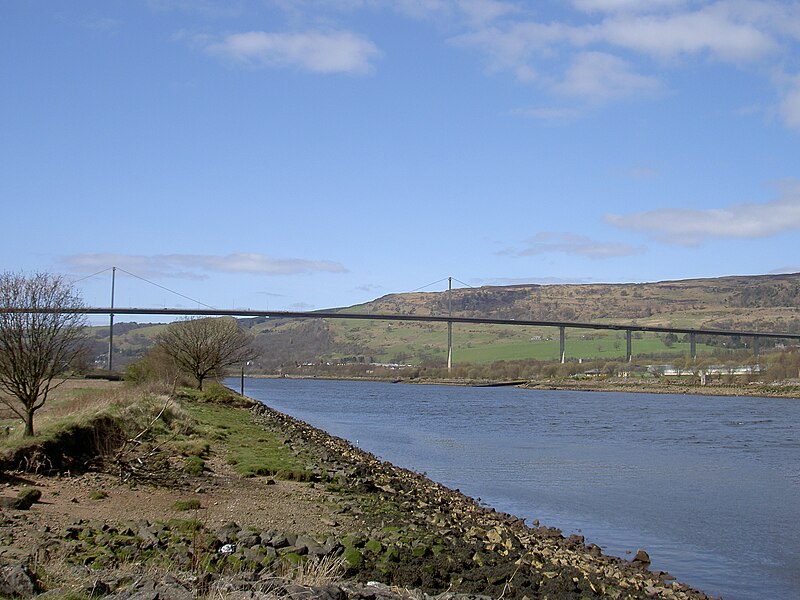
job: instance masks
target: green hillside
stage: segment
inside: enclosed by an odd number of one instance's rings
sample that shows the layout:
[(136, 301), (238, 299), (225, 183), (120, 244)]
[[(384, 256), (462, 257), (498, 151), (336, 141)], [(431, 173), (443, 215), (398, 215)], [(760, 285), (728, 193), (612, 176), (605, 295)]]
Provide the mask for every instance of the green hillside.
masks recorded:
[[(800, 274), (744, 276), (633, 284), (527, 285), (454, 289), (449, 298), (454, 316), (628, 324), (690, 328), (734, 329), (799, 333), (800, 329)], [(311, 362), (365, 362), (438, 365), (446, 362), (447, 328), (444, 323), (412, 323), (335, 319), (258, 319), (241, 319), (242, 325), (251, 330), (263, 354), (259, 365), (268, 371), (283, 365)], [(558, 329), (552, 327), (453, 325), (454, 360), (458, 363), (486, 364), (500, 360), (536, 359), (555, 360), (559, 357)], [(366, 304), (339, 309), (342, 313), (353, 312), (373, 314), (447, 315), (448, 292), (389, 294)], [(625, 357), (625, 336), (624, 332), (567, 329), (566, 348), (568, 358), (618, 360)], [(662, 334), (636, 333), (632, 344), (635, 356), (679, 356), (689, 354), (689, 343), (680, 338), (671, 339)], [(123, 362), (143, 353), (163, 325), (140, 326), (130, 325), (126, 331), (115, 331), (115, 349)], [(698, 340), (697, 351), (702, 355), (732, 346), (744, 347), (751, 341), (717, 337)], [(96, 329), (98, 353), (102, 353), (107, 334), (107, 327)]]
[[(732, 277), (636, 284), (543, 285), (467, 288), (453, 290), (450, 299), (454, 316), (631, 324), (691, 328), (742, 329), (765, 331), (800, 332), (800, 274), (745, 277)], [(271, 343), (264, 345), (264, 364), (271, 365), (320, 360), (337, 361), (344, 359), (372, 362), (411, 364), (440, 364), (446, 361), (447, 331), (445, 324), (374, 321), (327, 320), (318, 322), (313, 337), (322, 342), (315, 348), (310, 338), (303, 341), (303, 349), (277, 343), (279, 333), (290, 325), (269, 321), (252, 327), (258, 339), (269, 338)], [(453, 328), (454, 360), (460, 363), (484, 364), (502, 360), (532, 359), (555, 360), (560, 356), (557, 328), (510, 326), (482, 326), (455, 324)], [(387, 295), (365, 304), (346, 308), (341, 311), (376, 314), (447, 315), (448, 292), (416, 293)], [(576, 358), (617, 360), (625, 357), (624, 332), (567, 329), (567, 357)], [(636, 355), (688, 355), (689, 343), (667, 339), (662, 334), (634, 334), (633, 350)], [(747, 345), (749, 340), (712, 339), (698, 341), (697, 351), (701, 355), (721, 348), (722, 344)]]

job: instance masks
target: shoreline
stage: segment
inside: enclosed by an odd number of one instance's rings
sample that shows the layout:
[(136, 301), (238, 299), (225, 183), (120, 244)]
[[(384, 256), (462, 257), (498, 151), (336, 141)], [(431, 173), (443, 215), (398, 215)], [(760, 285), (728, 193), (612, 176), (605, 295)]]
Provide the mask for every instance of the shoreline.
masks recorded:
[(297, 375), (246, 375), (244, 379), (281, 379), (377, 382), (416, 385), (438, 385), (458, 387), (515, 387), (532, 390), (550, 390), (662, 394), (767, 398), (780, 398), (800, 400), (800, 382), (768, 384), (721, 384), (693, 385), (681, 382), (666, 382), (658, 381), (648, 382), (636, 381), (632, 382), (620, 379), (600, 380), (596, 379), (566, 380), (522, 380), (505, 381), (405, 378), (371, 377), (339, 377), (327, 375), (313, 375), (309, 376)]
[[(393, 514), (386, 506), (398, 505), (397, 496), (403, 499), (392, 519), (382, 518), (383, 530), (389, 522), (409, 531), (432, 526), (465, 548), (468, 563), (462, 563), (463, 575), (476, 567), (482, 571), (492, 567), (514, 579), (524, 567), (532, 571), (525, 576), (554, 584), (552, 598), (604, 597), (615, 598), (677, 598), (697, 600), (711, 598), (704, 593), (677, 582), (667, 572), (650, 572), (648, 554), (641, 549), (632, 560), (603, 554), (598, 546), (586, 543), (581, 535), (563, 536), (561, 530), (535, 522), (530, 525), (518, 517), (483, 505), (456, 489), (451, 489), (420, 474), (384, 461), (344, 440), (295, 418), (262, 404), (251, 409), (261, 423), (271, 422), (314, 445), (320, 445), (339, 460), (343, 460), (363, 478), (356, 485), (378, 495), (383, 515)], [(509, 587), (507, 581), (498, 587), (502, 577), (495, 576), (496, 582), (487, 581), (484, 590), (466, 589), (467, 593), (485, 593), (488, 589), (505, 597), (533, 597), (523, 583)], [(380, 580), (381, 570), (376, 569), (369, 575)], [(419, 558), (432, 558), (431, 554), (422, 553)], [(390, 585), (402, 583), (382, 581)], [(415, 505), (423, 511), (414, 511)]]
[[(585, 600), (593, 598), (633, 599), (708, 600), (710, 596), (674, 580), (667, 572), (651, 572), (648, 554), (642, 549), (631, 560), (609, 555), (577, 534), (565, 538), (560, 530), (498, 511), (415, 472), (397, 466), (309, 424), (248, 398), (248, 405), (217, 406), (216, 410), (238, 415), (258, 425), (251, 441), (257, 445), (271, 435), (290, 453), (305, 460), (307, 470), (303, 479), (286, 480), (270, 474), (235, 475), (225, 444), (213, 442), (207, 470), (195, 476), (179, 473), (171, 483), (128, 485), (108, 470), (51, 475), (9, 474), (7, 491), (20, 493), (29, 485), (42, 489), (41, 502), (0, 520), (0, 532), (9, 544), (0, 554), (0, 567), (19, 568), (33, 591), (39, 588), (36, 573), (24, 571), (24, 564), (55, 567), (48, 585), (55, 599), (66, 594), (71, 577), (86, 582), (89, 595), (125, 599), (135, 590), (164, 589), (164, 597), (187, 598), (211, 592), (231, 593), (230, 598), (336, 600), (430, 600), (474, 600), (478, 598)], [(324, 560), (342, 564), (341, 578), (299, 586), (288, 578)], [(177, 502), (194, 502), (194, 513), (182, 513)], [(49, 557), (67, 562), (46, 563)]]

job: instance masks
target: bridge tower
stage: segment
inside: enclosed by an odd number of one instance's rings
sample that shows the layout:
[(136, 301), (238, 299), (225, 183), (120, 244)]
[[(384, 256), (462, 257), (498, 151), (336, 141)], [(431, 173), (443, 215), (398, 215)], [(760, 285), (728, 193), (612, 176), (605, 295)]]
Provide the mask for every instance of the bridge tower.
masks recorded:
[[(447, 327), (448, 325), (448, 340), (447, 363), (448, 374), (452, 369), (452, 320), (448, 320)], [(448, 317), (452, 319), (452, 304), (451, 300), (452, 284), (452, 277), (448, 277)]]
[(113, 340), (114, 318), (113, 307), (114, 309), (115, 280), (116, 267), (112, 267), (111, 299), (111, 303), (110, 305), (111, 311), (110, 313), (109, 338), (107, 368), (111, 373), (113, 365)]

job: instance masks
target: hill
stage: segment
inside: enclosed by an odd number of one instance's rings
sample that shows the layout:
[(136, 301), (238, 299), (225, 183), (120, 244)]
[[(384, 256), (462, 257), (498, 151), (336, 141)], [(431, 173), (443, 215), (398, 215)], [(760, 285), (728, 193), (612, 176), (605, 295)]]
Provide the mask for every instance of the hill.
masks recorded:
[[(377, 314), (447, 315), (449, 301), (455, 316), (629, 324), (691, 328), (737, 329), (800, 333), (800, 273), (792, 274), (729, 277), (626, 284), (520, 285), (454, 289), (448, 299), (447, 291), (389, 294), (364, 304), (338, 309), (342, 313), (352, 312)], [(446, 359), (447, 336), (445, 324), (372, 321), (255, 318), (239, 320), (254, 336), (263, 353), (260, 366), (269, 371), (283, 366), (322, 361), (414, 364), (442, 364)], [(533, 359), (554, 360), (559, 357), (558, 331), (553, 327), (479, 326), (455, 324), (453, 328), (455, 362), (481, 364), (502, 360)], [(619, 360), (625, 355), (624, 333), (569, 329), (567, 336), (567, 354), (573, 358)], [(144, 353), (164, 325), (119, 323), (115, 327), (115, 365), (121, 368)], [(635, 334), (634, 351), (637, 355), (687, 355), (688, 342), (654, 334)], [(698, 340), (698, 352), (702, 354), (732, 345), (745, 346), (750, 341), (708, 338)], [(94, 328), (95, 355), (100, 363), (107, 350), (107, 326)]]
[[(738, 329), (800, 333), (800, 274), (780, 275), (744, 276), (628, 284), (524, 285), (454, 289), (448, 299), (448, 292), (391, 294), (364, 304), (346, 308), (340, 311), (378, 314), (447, 315), (450, 302), (453, 316), (630, 324), (692, 328)], [(419, 364), (443, 362), (446, 358), (446, 326), (442, 324), (336, 320), (261, 320), (250, 324), (264, 351), (265, 366), (320, 360)], [(454, 352), (459, 362), (474, 363), (533, 358), (552, 360), (559, 356), (558, 331), (554, 328), (455, 325), (454, 329)], [(625, 352), (624, 333), (589, 330), (570, 330), (567, 337), (570, 356), (590, 358), (621, 358)], [(650, 334), (638, 335), (634, 347), (637, 354), (686, 354), (680, 341)], [(700, 353), (731, 340), (700, 339)], [(746, 344), (746, 339), (733, 343)]]

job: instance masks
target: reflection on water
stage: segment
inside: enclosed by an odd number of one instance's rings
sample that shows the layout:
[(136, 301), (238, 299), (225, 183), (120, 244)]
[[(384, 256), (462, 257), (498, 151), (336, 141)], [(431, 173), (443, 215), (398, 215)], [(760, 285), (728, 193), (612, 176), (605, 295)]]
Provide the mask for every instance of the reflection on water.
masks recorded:
[(795, 599), (800, 588), (800, 548), (796, 542), (800, 529), (800, 400), (525, 390), (510, 388), (470, 388), (308, 380), (247, 380), (247, 395), (343, 438), (395, 464), (415, 470), (504, 511), (562, 529), (565, 534), (579, 532), (611, 554), (623, 556), (645, 547), (653, 560), (652, 569), (669, 571), (682, 581), (728, 600), (766, 598)]

